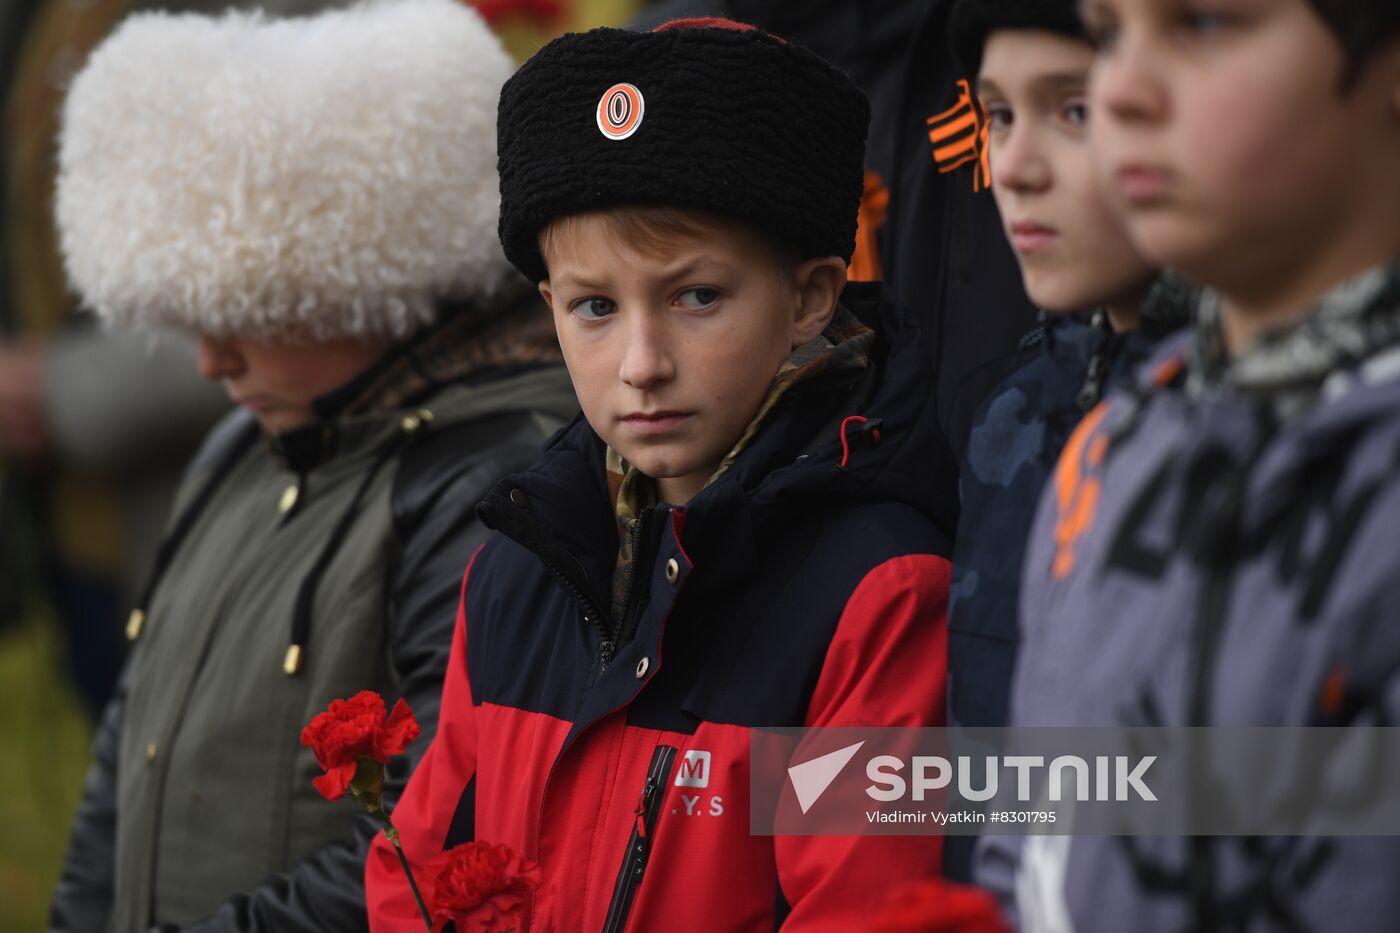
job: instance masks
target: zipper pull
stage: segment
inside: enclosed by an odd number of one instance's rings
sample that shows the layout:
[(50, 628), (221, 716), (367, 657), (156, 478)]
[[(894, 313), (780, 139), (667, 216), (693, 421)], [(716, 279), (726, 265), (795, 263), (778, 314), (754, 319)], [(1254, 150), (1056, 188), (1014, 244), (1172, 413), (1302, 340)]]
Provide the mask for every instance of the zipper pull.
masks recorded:
[(1099, 310), (1093, 316), (1091, 325), (1095, 330), (1103, 332), (1099, 343), (1089, 361), (1085, 381), (1077, 395), (1076, 402), (1080, 409), (1087, 412), (1095, 406), (1100, 399), (1108, 362), (1107, 356), (1114, 337), (1109, 327), (1105, 310)]
[(603, 933), (620, 933), (626, 928), (636, 890), (641, 884), (648, 860), (651, 842), (649, 823), (658, 823), (661, 799), (665, 794), (657, 794), (667, 786), (677, 749), (673, 746), (658, 745), (654, 751), (635, 813), (634, 828), (628, 840), (603, 929)]
[(646, 817), (650, 801), (657, 788), (656, 780), (649, 777), (640, 797), (639, 802), (634, 811), (636, 819), (636, 832), (639, 839), (646, 840), (648, 833), (648, 828), (646, 822)]

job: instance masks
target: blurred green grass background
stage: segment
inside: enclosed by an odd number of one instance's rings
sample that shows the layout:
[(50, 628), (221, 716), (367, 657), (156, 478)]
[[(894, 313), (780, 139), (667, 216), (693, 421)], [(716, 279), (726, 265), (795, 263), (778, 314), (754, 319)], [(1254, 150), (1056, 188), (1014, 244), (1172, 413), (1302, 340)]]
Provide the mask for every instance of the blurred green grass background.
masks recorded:
[(61, 672), (60, 648), (54, 624), (41, 618), (0, 630), (0, 932), (44, 931), (50, 896), (58, 875), (72, 817), (90, 759), (91, 730)]

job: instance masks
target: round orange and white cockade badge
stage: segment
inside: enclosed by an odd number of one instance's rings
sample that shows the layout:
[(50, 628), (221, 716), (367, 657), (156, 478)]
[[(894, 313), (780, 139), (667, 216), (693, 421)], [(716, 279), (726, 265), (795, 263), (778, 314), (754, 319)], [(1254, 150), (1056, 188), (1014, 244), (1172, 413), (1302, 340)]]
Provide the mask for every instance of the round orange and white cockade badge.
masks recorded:
[(598, 102), (596, 117), (599, 130), (606, 138), (618, 141), (626, 139), (633, 135), (641, 125), (645, 107), (643, 95), (637, 87), (628, 83), (619, 83), (606, 90)]

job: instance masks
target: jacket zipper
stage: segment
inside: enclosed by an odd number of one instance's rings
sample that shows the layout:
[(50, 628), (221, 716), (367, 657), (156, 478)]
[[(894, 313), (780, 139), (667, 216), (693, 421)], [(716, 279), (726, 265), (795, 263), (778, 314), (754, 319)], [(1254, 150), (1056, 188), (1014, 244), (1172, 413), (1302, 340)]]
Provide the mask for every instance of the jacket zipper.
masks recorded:
[(1107, 321), (1106, 312), (1101, 310), (1095, 313), (1092, 324), (1095, 329), (1102, 331), (1099, 342), (1089, 360), (1085, 381), (1077, 394), (1076, 403), (1080, 410), (1086, 412), (1093, 408), (1101, 400), (1103, 383), (1109, 364), (1108, 360), (1115, 337)]
[(661, 745), (654, 750), (643, 791), (635, 811), (635, 822), (625, 852), (603, 928), (603, 933), (622, 933), (629, 918), (636, 891), (642, 880), (648, 861), (665, 787), (668, 781), (677, 750), (675, 746)]
[[(1258, 427), (1260, 438), (1242, 463), (1231, 464), (1228, 474), (1216, 480), (1223, 487), (1221, 493), (1212, 497), (1209, 524), (1203, 532), (1197, 532), (1196, 563), (1205, 571), (1199, 595), (1199, 608), (1192, 635), (1192, 654), (1188, 685), (1187, 727), (1207, 727), (1210, 721), (1211, 692), (1217, 667), (1218, 654), (1231, 600), (1233, 576), (1239, 566), (1246, 543), (1241, 525), (1248, 478), (1272, 435), (1271, 427), (1262, 421)], [(1193, 919), (1199, 929), (1217, 929), (1220, 923), (1220, 904), (1217, 888), (1217, 838), (1208, 836), (1191, 836), (1189, 840), (1192, 907)]]
[(595, 673), (595, 680), (603, 674), (615, 658), (619, 645), (631, 634), (626, 621), (635, 613), (637, 598), (636, 576), (638, 566), (647, 563), (638, 551), (639, 546), (650, 540), (648, 532), (654, 518), (655, 508), (644, 509), (628, 531), (633, 559), (629, 568), (621, 617), (615, 619), (610, 610), (605, 610), (591, 594), (586, 582), (581, 584), (550, 551), (558, 548), (540, 526), (519, 510), (502, 507), (499, 494), (492, 494), (477, 507), (489, 527), (502, 533), (534, 553), (581, 608), (586, 622), (594, 629), (598, 639), (598, 661)]
[[(610, 618), (608, 627), (599, 626), (599, 660), (595, 673), (595, 680), (605, 672), (612, 660), (621, 641), (622, 622)], [(625, 614), (630, 606), (637, 562), (636, 546), (639, 539), (639, 529), (645, 514), (633, 523), (628, 533), (630, 551), (632, 558), (628, 571), (628, 578), (624, 596), (622, 610)]]
[(529, 517), (501, 506), (499, 494), (492, 493), (477, 509), (486, 519), (487, 526), (502, 533), (534, 553), (581, 608), (586, 623), (594, 629), (599, 639), (599, 674), (606, 669), (616, 653), (616, 637), (614, 633), (618, 627), (587, 591), (548, 551), (552, 545), (546, 540), (547, 536)]
[[(629, 530), (629, 548), (632, 558), (628, 570), (628, 574), (619, 616), (615, 620), (608, 642), (611, 648), (622, 644), (630, 634), (628, 622), (635, 613), (637, 568), (643, 564), (643, 555), (638, 552), (639, 545), (649, 539), (646, 533), (655, 510), (649, 508), (643, 511), (632, 524)], [(606, 669), (606, 662), (599, 667), (599, 675)]]
[(592, 626), (599, 636), (599, 656), (598, 673), (605, 671), (615, 655), (616, 642), (611, 633), (615, 627), (582, 589), (557, 565), (543, 556), (539, 555), (547, 568), (554, 574), (566, 591), (580, 606), (583, 612), (586, 624)]

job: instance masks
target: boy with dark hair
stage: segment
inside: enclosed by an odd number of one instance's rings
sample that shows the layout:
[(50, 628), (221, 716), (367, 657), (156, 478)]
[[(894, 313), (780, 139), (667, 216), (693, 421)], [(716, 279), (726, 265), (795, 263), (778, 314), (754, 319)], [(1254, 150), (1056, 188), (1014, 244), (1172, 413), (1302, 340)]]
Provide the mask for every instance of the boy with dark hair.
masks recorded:
[[(1100, 50), (1091, 87), (1095, 154), (1143, 254), (1205, 284), (1195, 333), (1165, 348), (1130, 392), (1113, 396), (1086, 419), (1068, 445), (1031, 539), (1023, 596), (1023, 650), (1012, 696), (1012, 723), (1019, 726), (1341, 726), (1394, 721), (1400, 690), (1400, 639), (1390, 621), (1400, 573), (1393, 533), (1400, 506), (1400, 174), (1400, 12), (1392, 1), (1222, 0), (1204, 9), (1150, 0), (1090, 0), (1083, 13)], [(989, 836), (979, 877), (1016, 903), (1024, 928), (1124, 929), (1393, 930), (1400, 921), (1400, 848), (1392, 838), (1189, 839), (1040, 838), (1019, 845)]]
[(961, 474), (962, 507), (956, 543), (949, 623), (950, 719), (971, 728), (1004, 726), (1017, 638), (1017, 600), (1024, 549), (1039, 498), (1070, 432), (1111, 386), (1125, 378), (1186, 315), (1176, 292), (1164, 283), (1152, 290), (1157, 271), (1129, 242), (1124, 224), (1097, 178), (1089, 146), (1087, 84), (1094, 53), (1071, 0), (960, 0), (949, 17), (949, 38), (955, 54), (974, 80), (989, 123), (988, 148), (991, 188), (1031, 299), (1043, 309), (1041, 326), (1025, 343), (1037, 342), (1035, 355), (994, 391), (975, 417)]
[[(915, 329), (870, 287), (844, 287), (862, 186), (866, 99), (848, 79), (805, 49), (727, 20), (687, 20), (641, 34), (606, 29), (566, 36), (545, 47), (503, 89), (500, 109), (501, 235), (507, 254), (548, 300), (584, 416), (554, 439), (534, 468), (503, 483), (479, 507), (498, 535), (474, 556), (464, 584), (439, 734), (394, 815), (410, 860), (418, 864), (465, 840), (505, 843), (543, 868), (528, 923), (540, 930), (857, 929), (880, 894), (902, 881), (937, 875), (939, 846), (921, 838), (751, 836), (748, 799), (750, 729), (760, 726), (930, 726), (942, 722), (947, 552), (921, 472), (932, 443), (929, 364)], [(371, 927), (385, 932), (422, 925), (388, 843), (370, 853), (367, 874)]]
[[(956, 725), (975, 728), (1004, 727), (1018, 640), (1018, 599), (1023, 558), (1037, 504), (1065, 442), (1082, 417), (1146, 358), (1159, 339), (1185, 321), (1185, 307), (1177, 288), (1155, 280), (1157, 270), (1134, 249), (1106, 191), (1099, 185), (1089, 147), (1087, 85), (1093, 52), (1072, 0), (958, 0), (948, 16), (948, 37), (953, 54), (973, 80), (988, 123), (986, 144), (991, 188), (1006, 237), (1018, 261), (1027, 294), (1041, 310), (1041, 326), (1025, 336), (1028, 360), (993, 390), (975, 414), (959, 473), (961, 502), (949, 610), (949, 718)], [(945, 872), (958, 880), (969, 877), (973, 836), (955, 836), (945, 843)]]

